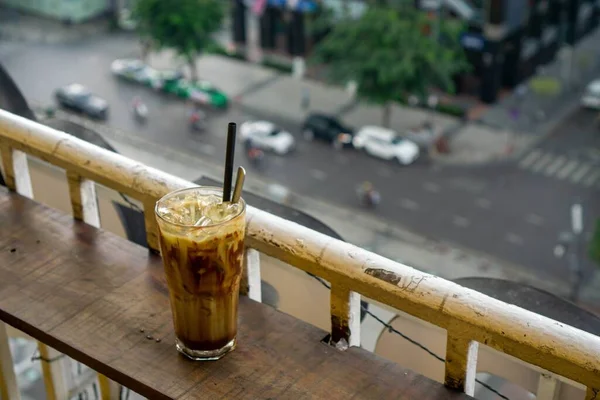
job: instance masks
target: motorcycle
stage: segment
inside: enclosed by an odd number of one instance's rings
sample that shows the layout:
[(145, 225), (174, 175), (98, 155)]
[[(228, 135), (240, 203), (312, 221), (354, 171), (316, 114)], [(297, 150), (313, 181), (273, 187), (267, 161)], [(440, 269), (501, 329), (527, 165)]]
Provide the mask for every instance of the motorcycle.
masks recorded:
[(246, 154), (249, 160), (255, 167), (259, 167), (264, 161), (264, 153), (261, 149), (253, 147), (247, 150)]
[(148, 117), (148, 110), (147, 106), (143, 103), (138, 103), (133, 106), (133, 112), (135, 117), (140, 121), (146, 121)]
[(372, 189), (370, 190), (366, 190), (360, 187), (356, 189), (360, 205), (366, 207), (371, 208), (375, 208), (380, 202), (381, 198), (379, 192)]
[(205, 118), (203, 114), (197, 113), (193, 113), (190, 117), (189, 121), (191, 130), (196, 132), (200, 132), (205, 130), (206, 129), (206, 125)]

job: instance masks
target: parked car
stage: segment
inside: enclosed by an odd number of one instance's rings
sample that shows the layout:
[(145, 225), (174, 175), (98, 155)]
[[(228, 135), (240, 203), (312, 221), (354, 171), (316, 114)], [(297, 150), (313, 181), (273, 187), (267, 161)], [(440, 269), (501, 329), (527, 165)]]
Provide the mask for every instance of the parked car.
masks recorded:
[(241, 138), (244, 143), (251, 141), (252, 145), (262, 149), (272, 151), (280, 155), (286, 154), (293, 150), (295, 146), (295, 141), (293, 136), (288, 132), (281, 129), (271, 122), (267, 121), (249, 121), (243, 123), (240, 128), (240, 132)]
[(140, 83), (144, 85), (158, 90), (163, 89), (165, 82), (178, 80), (183, 78), (183, 74), (181, 71), (169, 69), (161, 70), (154, 69), (146, 64), (142, 61), (137, 59), (116, 59), (111, 64), (111, 72), (117, 76), (133, 82)]
[(135, 59), (116, 59), (111, 64), (111, 71), (114, 75), (136, 82), (143, 82), (147, 74), (148, 67), (141, 60)]
[(377, 126), (365, 126), (359, 130), (353, 139), (353, 144), (356, 149), (364, 149), (365, 152), (376, 157), (388, 160), (396, 160), (403, 165), (408, 165), (414, 162), (419, 157), (419, 147), (413, 142), (399, 136), (395, 131)]
[(581, 104), (583, 107), (598, 110), (600, 110), (600, 79), (592, 81), (587, 87), (584, 94), (581, 99)]
[(100, 119), (106, 119), (108, 114), (108, 103), (103, 99), (93, 94), (81, 84), (73, 83), (56, 90), (55, 97), (59, 105), (84, 113), (92, 117)]
[(226, 108), (229, 102), (227, 95), (207, 81), (201, 80), (195, 82), (185, 79), (181, 71), (172, 69), (158, 70), (147, 65), (140, 60), (134, 59), (117, 59), (112, 62), (111, 67), (111, 72), (117, 76), (152, 88), (156, 90), (160, 90), (166, 93), (173, 94), (183, 99), (188, 99), (199, 104), (205, 104), (217, 108)]
[(195, 82), (185, 79), (171, 79), (164, 82), (162, 89), (164, 92), (174, 94), (183, 99), (189, 99), (197, 103), (209, 105), (213, 107), (222, 109), (227, 108), (229, 102), (227, 95), (215, 87), (210, 82), (200, 80)]
[(302, 133), (305, 140), (311, 141), (316, 138), (324, 140), (332, 144), (333, 148), (341, 148), (347, 146), (352, 146), (353, 129), (343, 125), (340, 121), (333, 117), (325, 114), (313, 113), (307, 117), (302, 126)]

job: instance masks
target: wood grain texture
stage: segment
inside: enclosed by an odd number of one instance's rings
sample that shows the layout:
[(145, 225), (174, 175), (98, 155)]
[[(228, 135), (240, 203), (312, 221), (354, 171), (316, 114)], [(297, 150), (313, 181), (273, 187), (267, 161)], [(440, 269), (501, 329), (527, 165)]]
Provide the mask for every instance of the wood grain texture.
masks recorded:
[(144, 249), (123, 239), (75, 220), (71, 217), (0, 188), (0, 277), (0, 319), (74, 358), (112, 379), (151, 399), (320, 399), (400, 399), (465, 399), (469, 397), (358, 348), (340, 352), (320, 342), (326, 332), (245, 297), (240, 300), (239, 345), (237, 349), (218, 362), (196, 363), (186, 360), (175, 351), (171, 317), (160, 258)]

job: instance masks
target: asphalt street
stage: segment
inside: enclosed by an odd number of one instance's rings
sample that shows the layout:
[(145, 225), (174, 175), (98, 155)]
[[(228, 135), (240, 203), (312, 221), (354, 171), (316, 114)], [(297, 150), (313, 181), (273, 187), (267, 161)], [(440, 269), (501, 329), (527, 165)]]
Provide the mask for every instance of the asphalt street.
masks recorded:
[[(400, 224), (426, 236), (439, 238), (519, 264), (539, 274), (540, 278), (567, 279), (568, 273), (565, 260), (555, 259), (553, 251), (559, 232), (569, 229), (569, 207), (576, 198), (584, 204), (586, 220), (589, 228), (593, 217), (600, 216), (599, 190), (596, 181), (589, 185), (538, 173), (523, 165), (523, 161), (479, 167), (450, 167), (429, 162), (424, 158), (412, 166), (402, 167), (396, 163), (379, 160), (353, 150), (334, 151), (330, 146), (319, 142), (309, 143), (300, 138), (299, 123), (273, 115), (263, 115), (258, 104), (251, 111), (234, 104), (227, 112), (210, 111), (210, 129), (203, 133), (191, 133), (187, 123), (188, 109), (182, 101), (114, 78), (108, 70), (112, 59), (137, 55), (137, 48), (132, 40), (117, 36), (96, 38), (69, 45), (25, 45), (0, 42), (0, 58), (28, 99), (37, 104), (49, 104), (53, 102), (52, 92), (59, 86), (73, 82), (82, 83), (107, 100), (111, 107), (107, 125), (128, 132), (149, 143), (159, 144), (218, 163), (223, 161), (227, 121), (241, 122), (251, 119), (269, 119), (296, 136), (298, 147), (294, 153), (282, 157), (269, 154), (260, 169), (248, 167), (249, 173), (258, 174), (288, 187), (295, 192), (350, 207), (359, 207), (354, 188), (362, 181), (369, 180), (382, 195), (382, 204), (371, 213), (392, 223)], [(592, 124), (593, 114), (579, 111), (563, 122), (549, 139), (539, 145), (537, 150), (567, 157), (597, 157), (600, 146), (598, 140), (600, 129)], [(129, 107), (132, 97), (140, 95), (149, 107), (150, 117), (146, 124), (139, 124), (132, 117)], [(242, 146), (238, 146), (237, 160), (244, 160)], [(596, 159), (589, 171), (600, 169)], [(297, 102), (290, 104), (301, 112)]]

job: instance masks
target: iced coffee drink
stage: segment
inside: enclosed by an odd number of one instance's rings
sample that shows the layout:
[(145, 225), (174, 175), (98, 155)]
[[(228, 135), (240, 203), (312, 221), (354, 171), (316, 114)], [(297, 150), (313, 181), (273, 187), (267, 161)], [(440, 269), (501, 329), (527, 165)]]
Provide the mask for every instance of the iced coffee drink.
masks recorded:
[(236, 343), (239, 290), (243, 258), (245, 226), (245, 202), (241, 199), (235, 204), (222, 202), (222, 192), (220, 188), (199, 187), (177, 191), (169, 194), (157, 202), (156, 208), (161, 250), (173, 317), (177, 350), (194, 360), (216, 360), (235, 348)]

